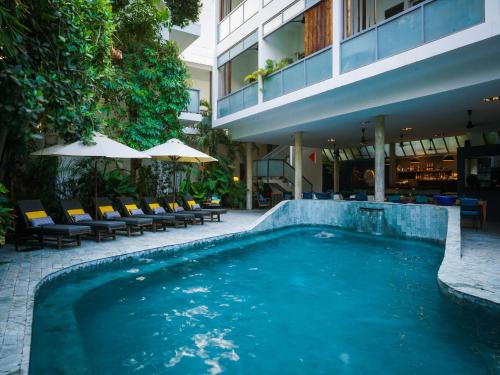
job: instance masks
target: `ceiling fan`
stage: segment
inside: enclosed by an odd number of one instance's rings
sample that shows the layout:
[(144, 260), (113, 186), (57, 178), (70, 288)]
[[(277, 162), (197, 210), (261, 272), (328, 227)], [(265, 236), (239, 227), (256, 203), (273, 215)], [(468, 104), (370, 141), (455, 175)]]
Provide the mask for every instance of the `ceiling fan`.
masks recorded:
[(404, 135), (402, 132), (400, 135), (400, 141), (399, 145), (401, 149), (404, 149), (405, 145), (403, 141)]

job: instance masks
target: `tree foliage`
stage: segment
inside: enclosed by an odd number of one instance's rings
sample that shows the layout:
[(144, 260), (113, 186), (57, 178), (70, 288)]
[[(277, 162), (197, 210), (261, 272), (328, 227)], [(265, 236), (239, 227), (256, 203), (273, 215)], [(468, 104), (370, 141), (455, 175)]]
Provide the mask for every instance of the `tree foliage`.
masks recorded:
[(13, 45), (16, 49), (15, 53), (6, 52), (1, 64), (0, 85), (0, 116), (5, 124), (18, 128), (34, 127), (37, 131), (56, 132), (68, 140), (78, 138), (82, 133), (89, 134), (98, 121), (96, 113), (101, 91), (100, 87), (109, 74), (110, 64), (110, 52), (114, 26), (112, 20), (111, 8), (107, 0), (88, 1), (84, 0), (67, 1), (63, 0), (40, 0), (30, 2), (21, 20), (27, 31), (23, 34), (17, 33)]
[(171, 13), (171, 21), (172, 25), (176, 25), (182, 27), (186, 26), (190, 22), (197, 22), (199, 17), (200, 10), (202, 5), (201, 0), (185, 0), (181, 1), (175, 0), (166, 0), (166, 3)]
[(188, 77), (187, 69), (179, 57), (179, 52), (174, 42), (168, 41), (162, 38), (162, 30), (169, 27), (169, 11), (162, 0), (122, 0), (116, 2), (115, 7), (117, 45), (123, 53), (123, 59), (114, 65), (115, 78), (107, 86), (106, 100), (107, 118), (107, 132), (130, 146), (140, 150), (144, 150), (174, 137), (181, 137), (182, 127), (178, 119), (179, 114), (186, 108), (189, 100), (187, 81)]

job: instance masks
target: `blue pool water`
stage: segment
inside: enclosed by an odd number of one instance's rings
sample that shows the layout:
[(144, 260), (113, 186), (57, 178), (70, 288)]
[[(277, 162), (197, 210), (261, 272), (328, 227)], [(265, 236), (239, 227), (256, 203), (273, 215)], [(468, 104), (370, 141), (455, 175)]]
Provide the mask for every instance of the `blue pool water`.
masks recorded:
[(452, 301), (440, 291), (436, 275), (443, 256), (443, 247), (432, 244), (365, 235), (324, 227), (295, 227), (249, 238), (176, 253), (111, 264), (73, 273), (44, 286), (36, 298), (30, 368), (30, 374), (285, 374), (492, 374), (500, 372), (500, 324), (498, 315)]

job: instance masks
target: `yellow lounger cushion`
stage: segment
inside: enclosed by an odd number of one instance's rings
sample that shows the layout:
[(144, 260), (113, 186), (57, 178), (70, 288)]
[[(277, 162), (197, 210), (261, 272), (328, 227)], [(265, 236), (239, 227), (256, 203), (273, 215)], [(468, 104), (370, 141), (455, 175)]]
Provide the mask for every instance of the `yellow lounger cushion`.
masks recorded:
[(107, 212), (111, 212), (115, 211), (113, 207), (111, 206), (100, 206), (99, 209), (101, 213), (101, 214), (105, 214)]
[(169, 202), (168, 204), (171, 210), (175, 210), (175, 209), (180, 206), (175, 202)]
[(26, 212), (26, 214), (25, 214), (29, 221), (30, 220), (40, 218), (44, 218), (48, 216), (45, 211), (41, 210), (43, 211), (36, 211)]
[(130, 214), (131, 212), (131, 210), (137, 210), (138, 208), (136, 204), (126, 204), (125, 207)]
[(195, 205), (196, 205), (196, 202), (193, 200), (189, 200), (191, 201), (187, 201), (188, 206), (191, 208)]
[(85, 214), (85, 212), (84, 210), (80, 208), (81, 209), (73, 209), (67, 210), (68, 215), (72, 216), (75, 215), (81, 215)]
[(220, 204), (220, 201), (222, 200), (218, 199), (212, 199), (211, 202), (211, 204)]
[(157, 203), (150, 203), (149, 206), (151, 210), (153, 210), (160, 207), (161, 206)]

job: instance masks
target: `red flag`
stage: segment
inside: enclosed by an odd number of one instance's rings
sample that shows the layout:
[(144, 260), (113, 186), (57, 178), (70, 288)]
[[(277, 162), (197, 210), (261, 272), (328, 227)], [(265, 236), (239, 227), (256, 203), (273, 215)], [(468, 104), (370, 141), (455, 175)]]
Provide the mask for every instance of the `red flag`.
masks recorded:
[(309, 155), (309, 159), (313, 162), (316, 163), (316, 152), (314, 152)]

